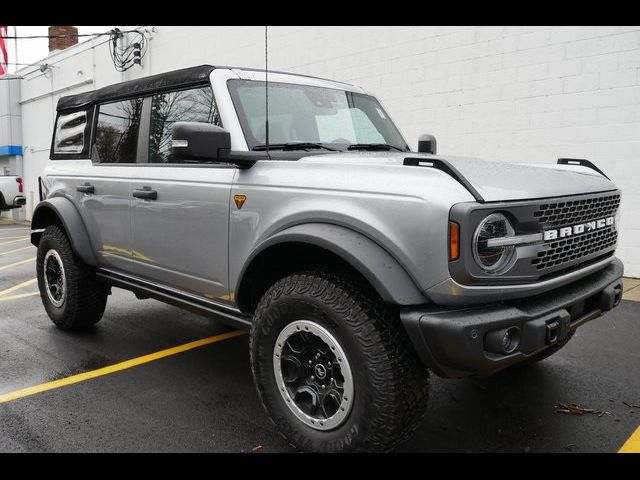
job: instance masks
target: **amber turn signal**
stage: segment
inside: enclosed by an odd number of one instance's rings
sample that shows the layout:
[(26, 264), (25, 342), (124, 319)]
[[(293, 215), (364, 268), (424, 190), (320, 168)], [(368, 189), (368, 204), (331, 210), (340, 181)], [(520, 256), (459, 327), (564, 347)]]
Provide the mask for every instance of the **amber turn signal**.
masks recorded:
[(449, 222), (449, 261), (457, 260), (459, 257), (459, 225), (454, 222)]

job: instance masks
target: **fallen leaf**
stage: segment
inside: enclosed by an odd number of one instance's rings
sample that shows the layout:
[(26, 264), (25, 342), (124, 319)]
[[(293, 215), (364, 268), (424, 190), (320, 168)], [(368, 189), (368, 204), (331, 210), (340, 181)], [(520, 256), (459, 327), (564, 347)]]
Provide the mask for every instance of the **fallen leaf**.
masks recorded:
[(573, 403), (569, 404), (559, 403), (555, 406), (556, 410), (555, 413), (562, 413), (575, 415), (592, 414), (602, 416), (601, 414), (605, 414), (611, 415), (610, 412), (604, 412), (589, 408), (586, 408), (578, 404)]

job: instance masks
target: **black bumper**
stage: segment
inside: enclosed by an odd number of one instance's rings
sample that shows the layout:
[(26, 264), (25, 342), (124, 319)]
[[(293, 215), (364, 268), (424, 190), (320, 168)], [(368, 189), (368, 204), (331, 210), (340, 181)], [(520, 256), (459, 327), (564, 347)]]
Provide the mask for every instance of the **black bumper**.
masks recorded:
[(11, 203), (7, 203), (7, 202), (0, 191), (0, 210), (8, 210), (21, 207), (26, 205), (26, 198), (23, 196), (16, 196)]
[[(620, 260), (615, 259), (607, 267), (589, 276), (553, 291), (525, 299), (463, 308), (444, 308), (432, 305), (402, 309), (400, 314), (402, 322), (423, 362), (439, 376), (453, 378), (495, 371), (520, 362), (566, 338), (573, 330), (618, 305), (622, 296), (622, 281), (623, 267)], [(510, 353), (497, 353), (496, 337), (502, 338), (502, 331), (510, 328), (514, 337), (519, 337), (518, 346)]]

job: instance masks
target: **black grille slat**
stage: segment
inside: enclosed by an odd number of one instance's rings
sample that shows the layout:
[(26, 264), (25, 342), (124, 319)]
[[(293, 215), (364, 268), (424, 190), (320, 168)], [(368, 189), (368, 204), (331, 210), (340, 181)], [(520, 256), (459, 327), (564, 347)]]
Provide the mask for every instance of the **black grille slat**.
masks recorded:
[[(537, 258), (531, 259), (531, 264), (539, 271), (554, 270), (579, 263), (584, 259), (591, 258), (614, 248), (617, 243), (617, 226), (610, 226), (601, 229), (572, 236), (546, 241), (547, 249), (538, 253)], [(601, 196), (541, 204), (534, 215), (544, 230), (566, 227), (601, 219), (615, 215), (620, 203), (620, 194), (615, 194)]]
[(615, 194), (579, 200), (545, 204), (540, 205), (539, 210), (534, 213), (534, 217), (536, 217), (545, 229), (556, 228), (562, 226), (569, 226), (614, 215), (618, 208), (620, 203), (620, 194)]

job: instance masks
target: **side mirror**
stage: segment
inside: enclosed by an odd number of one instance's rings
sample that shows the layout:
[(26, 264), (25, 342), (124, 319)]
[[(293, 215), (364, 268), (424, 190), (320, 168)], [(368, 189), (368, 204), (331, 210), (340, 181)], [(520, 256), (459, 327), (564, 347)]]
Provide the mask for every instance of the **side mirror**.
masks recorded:
[(230, 151), (231, 143), (230, 133), (222, 128), (208, 123), (200, 122), (176, 122), (173, 127), (172, 132), (172, 150), (173, 156), (177, 160), (214, 161), (219, 159), (222, 150)]
[(418, 152), (422, 153), (437, 154), (437, 143), (434, 135), (424, 134), (419, 136), (418, 143)]

